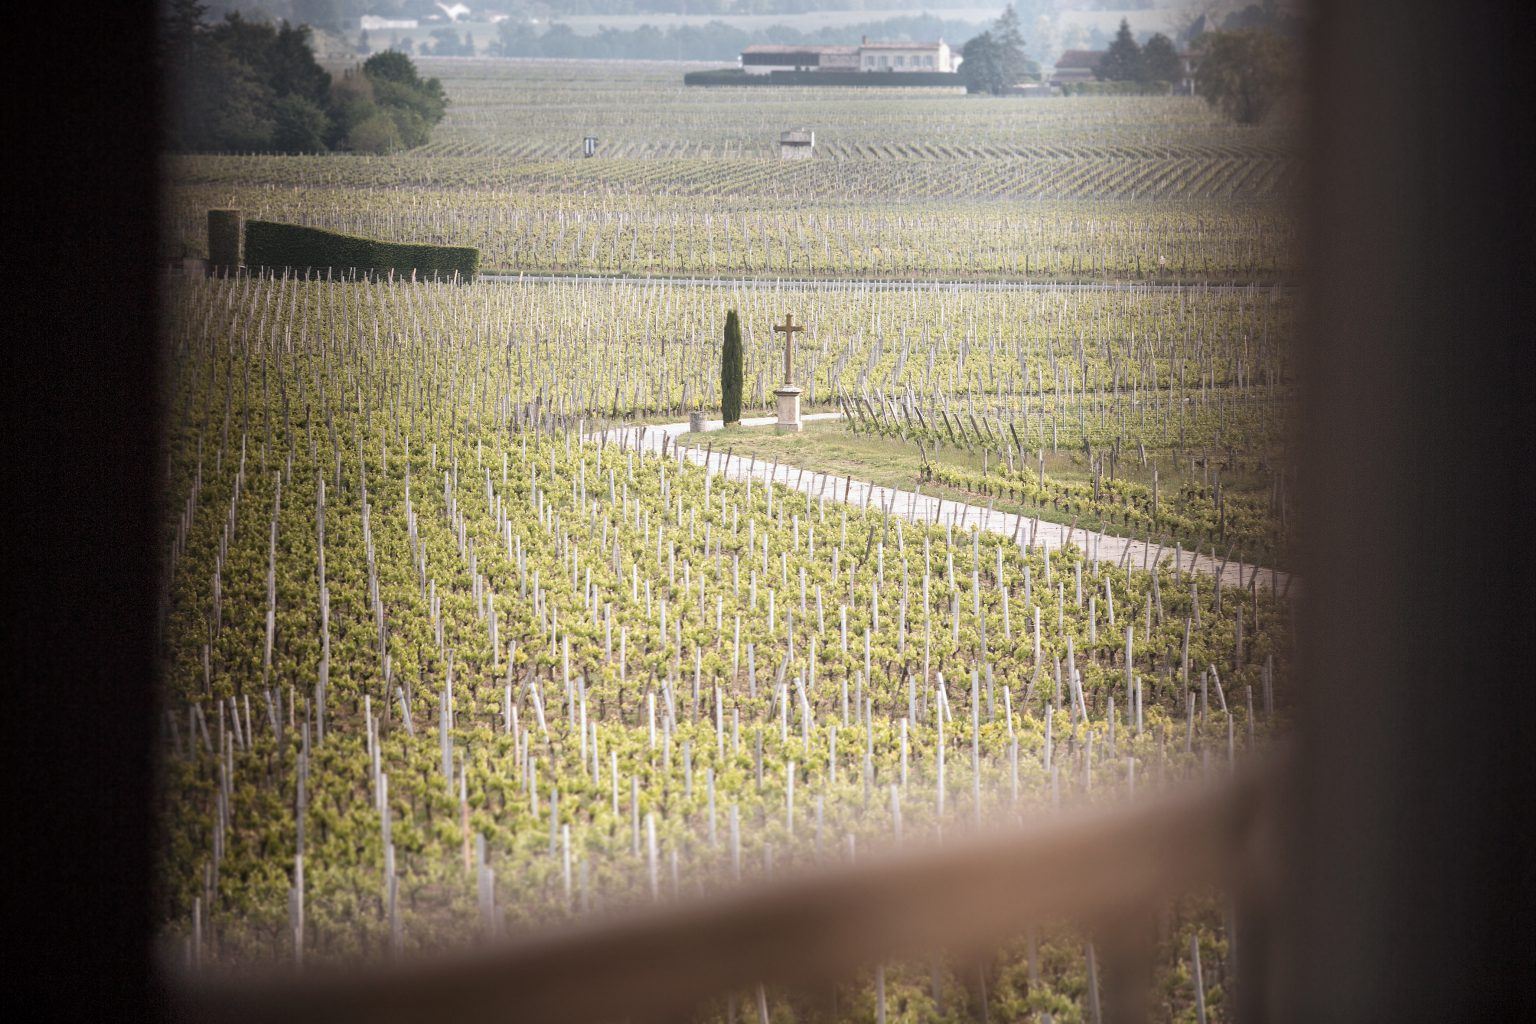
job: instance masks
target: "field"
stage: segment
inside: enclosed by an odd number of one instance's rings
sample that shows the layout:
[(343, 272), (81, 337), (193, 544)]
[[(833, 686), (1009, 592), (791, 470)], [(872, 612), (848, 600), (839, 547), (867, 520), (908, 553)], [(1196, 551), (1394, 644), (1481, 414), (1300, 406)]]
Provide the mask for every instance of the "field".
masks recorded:
[[(1291, 292), (1284, 129), (1233, 130), (1185, 100), (987, 101), (945, 94), (683, 91), (673, 69), (520, 64), (438, 63), (455, 103), (432, 147), (390, 158), (199, 156), (169, 162), (167, 239), (192, 247), (210, 205), (388, 238), (479, 244), (507, 278), (449, 284), (306, 274), (168, 279), (163, 765), (160, 911), (168, 960), (207, 971), (410, 956), (733, 887), (878, 850), (1042, 815), (1063, 804), (1109, 805), (1229, 771), (1285, 728), (1292, 673), (1291, 604), (1257, 572), (1237, 587), (1189, 566), (1187, 551), (1288, 566), (1293, 539)], [(788, 310), (808, 326), (795, 357), (807, 408), (844, 416), (788, 438), (749, 428), (688, 437), (715, 459), (781, 460), (1160, 544), (1149, 566), (1099, 558), (1093, 543), (1049, 546), (726, 475), (608, 428), (718, 414), (725, 311), (742, 316), (747, 415), (766, 413), (782, 375), (782, 344), (768, 328)], [(700, 1009), (700, 1019), (1089, 1020), (1098, 988), (1090, 937), (1065, 922), (1038, 921), (982, 961), (889, 962), (838, 987), (830, 1007), (789, 992), (739, 992)], [(1202, 891), (1158, 915), (1152, 998), (1160, 1020), (1229, 1020), (1233, 960), (1226, 895)], [(779, 127), (813, 119), (827, 158), (784, 167), (767, 148)], [(554, 159), (590, 128), (617, 157)]]
[[(185, 923), (194, 906), (217, 908), (200, 929), (210, 959), (286, 958), (298, 919), (307, 958), (429, 947), (488, 927), (511, 928), (792, 864), (1074, 795), (1110, 794), (1195, 770), (1213, 750), (1228, 758), (1259, 728), (1285, 675), (1288, 611), (1262, 588), (1226, 594), (1168, 566), (1152, 574), (932, 528), (892, 527), (879, 516), (760, 487), (714, 484), (696, 467), (521, 428), (526, 381), (471, 314), (419, 335), (367, 329), (375, 308), (415, 312), (454, 287), (228, 282), (190, 283), (177, 300), (177, 432), (170, 462), (182, 515), (170, 540), (175, 571), (166, 627), (177, 707), (166, 719), (171, 849), (204, 853), (173, 860), (166, 909)], [(295, 912), (288, 897), (295, 856), (303, 856), (305, 893)]]
[[(683, 87), (677, 66), (423, 60), (425, 70), (442, 75), (454, 103), (430, 146), (401, 155), (293, 157), (194, 156), (170, 160), (166, 251), (203, 252), (203, 212), (212, 205), (382, 238), (480, 246), (487, 268), (547, 272), (777, 276), (977, 277), (1272, 282), (1289, 273), (1294, 236), (1285, 207), (1299, 174), (1286, 129), (1238, 129), (1220, 122), (1199, 100), (1184, 98), (1076, 98), (1065, 102), (979, 99), (948, 90), (703, 89)], [(819, 159), (785, 166), (775, 158), (777, 132), (799, 124), (816, 129)], [(590, 132), (601, 139), (598, 158), (580, 159), (581, 139)]]

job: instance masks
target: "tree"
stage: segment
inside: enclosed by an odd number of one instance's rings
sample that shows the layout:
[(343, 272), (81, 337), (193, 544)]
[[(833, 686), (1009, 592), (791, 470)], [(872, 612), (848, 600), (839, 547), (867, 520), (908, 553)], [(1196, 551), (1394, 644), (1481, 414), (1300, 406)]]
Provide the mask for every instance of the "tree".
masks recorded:
[(1143, 54), (1130, 29), (1126, 19), (1122, 19), (1117, 33), (1095, 71), (1100, 79), (1108, 81), (1144, 81)]
[(380, 103), (407, 106), (417, 111), (428, 124), (435, 124), (442, 120), (447, 103), (447, 97), (440, 80), (435, 78), (422, 79), (408, 56), (400, 52), (387, 51), (370, 57), (362, 66), (363, 73), (378, 86), (389, 84), (400, 87), (379, 93)]
[(494, 55), (509, 57), (518, 57), (533, 56), (539, 54), (538, 34), (530, 23), (521, 19), (507, 18), (498, 25), (498, 41), (492, 44), (490, 52)]
[(159, 25), (159, 51), (163, 65), (169, 68), (180, 69), (191, 59), (193, 50), (200, 36), (205, 30), (203, 19), (207, 7), (198, 0), (171, 0)]
[(457, 32), (451, 29), (436, 29), (431, 32), (431, 38), (435, 41), (431, 46), (431, 55), (438, 56), (473, 56), (472, 46), (466, 40), (462, 40)]
[[(448, 100), (438, 78), (422, 79), (409, 57), (393, 50), (373, 55), (363, 64), (361, 78), (366, 80), (370, 101), (393, 121), (395, 132), (389, 143), (390, 148), (412, 148), (425, 144), (429, 139), (431, 127), (441, 121)], [(370, 146), (379, 146), (382, 136), (375, 125), (365, 133)], [(354, 112), (354, 124), (371, 119), (371, 112), (365, 109)]]
[(332, 86), (327, 107), (331, 125), (327, 138), (328, 144), (335, 148), (347, 147), (353, 127), (379, 111), (374, 101), (373, 80), (357, 71), (348, 71)]
[(1000, 95), (1027, 76), (1030, 70), (1018, 17), (1013, 5), (1009, 4), (990, 29), (971, 39), (962, 47), (960, 72), (968, 92)]
[(1000, 95), (1006, 87), (998, 45), (991, 32), (987, 31), (967, 41), (962, 50), (962, 60), (960, 72), (968, 92)]
[(262, 151), (270, 147), (275, 125), (272, 110), (275, 98), (254, 70), (218, 46), (198, 45), (194, 59), (181, 79), (172, 138), (174, 147), (191, 150)]
[(1143, 82), (1162, 82), (1176, 85), (1182, 77), (1182, 63), (1172, 42), (1165, 34), (1158, 33), (1149, 38), (1142, 50), (1143, 66)]
[(743, 387), (743, 359), (741, 333), (737, 313), (733, 309), (727, 313), (725, 326), (721, 368), (722, 418), (726, 426), (738, 425), (741, 418), (741, 402)]
[(160, 58), (170, 90), (168, 146), (182, 150), (287, 151), (320, 152), (347, 130), (334, 127), (327, 109), (332, 108), (331, 77), (317, 63), (311, 46), (312, 32), (308, 26), (248, 20), (235, 11), (213, 26), (202, 23), (204, 8), (197, 0), (173, 0), (160, 24)]
[(1028, 63), (1025, 53), (1025, 44), (1020, 26), (1020, 21), (1014, 6), (1010, 2), (989, 31), (997, 47), (996, 56), (1000, 71), (1008, 87), (1016, 84), (1024, 78), (1028, 71)]
[(279, 98), (274, 105), (274, 117), (275, 125), (272, 135), (272, 144), (275, 149), (285, 152), (322, 152), (326, 150), (326, 137), (329, 127), (329, 120), (324, 110), (310, 99), (294, 94)]
[(366, 117), (351, 128), (346, 141), (349, 148), (356, 152), (383, 154), (399, 150), (401, 143), (400, 134), (394, 120), (385, 112), (376, 109), (373, 113)]
[(420, 87), (423, 83), (413, 63), (404, 53), (391, 50), (373, 55), (362, 64), (362, 71), (370, 78), (381, 81), (394, 81), (413, 87)]
[(278, 26), (243, 19), (238, 12), (233, 12), (209, 32), (209, 40), (255, 71), (275, 96), (299, 95), (319, 104), (324, 104), (330, 85), (330, 75), (321, 68), (314, 56), (311, 46), (312, 32), (307, 25), (291, 26), (285, 21)]
[(1280, 37), (1269, 31), (1241, 31), (1237, 32), (1208, 32), (1201, 37), (1200, 57), (1195, 86), (1197, 94), (1238, 123), (1253, 124), (1261, 121), (1274, 105), (1292, 86), (1294, 62), (1290, 49)]

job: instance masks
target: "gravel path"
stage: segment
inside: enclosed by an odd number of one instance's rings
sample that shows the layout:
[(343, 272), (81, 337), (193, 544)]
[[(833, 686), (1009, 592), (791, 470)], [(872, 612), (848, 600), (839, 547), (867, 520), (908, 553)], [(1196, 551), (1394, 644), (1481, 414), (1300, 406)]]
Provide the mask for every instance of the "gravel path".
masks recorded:
[[(953, 522), (958, 530), (973, 525), (988, 532), (1012, 538), (1022, 545), (1032, 542), (1053, 549), (1073, 543), (1100, 559), (1143, 569), (1178, 558), (1181, 570), (1221, 576), (1223, 586), (1245, 587), (1256, 582), (1258, 586), (1276, 588), (1283, 597), (1292, 595), (1291, 576), (1287, 572), (1149, 544), (1134, 539), (1093, 532), (933, 496), (793, 467), (734, 457), (727, 464), (724, 450), (711, 454), (687, 448), (684, 456), (695, 462), (735, 480), (773, 480), (799, 491), (860, 506), (889, 507), (892, 513), (910, 521)], [(589, 441), (605, 437), (609, 441), (656, 452), (690, 430), (688, 422), (611, 429), (586, 436)], [(840, 419), (841, 412), (804, 414), (803, 421), (810, 422)], [(743, 427), (769, 426), (776, 417), (752, 417), (741, 420)], [(705, 420), (705, 431), (717, 430), (724, 426), (720, 420)], [(728, 437), (720, 436), (720, 444), (728, 444)]]
[(1141, 282), (1137, 281), (1036, 281), (1016, 279), (932, 280), (862, 278), (698, 277), (676, 276), (571, 275), (497, 272), (481, 272), (477, 280), (496, 283), (566, 283), (676, 285), (738, 289), (778, 289), (820, 291), (923, 291), (946, 292), (981, 291), (992, 292), (1041, 291), (1208, 291), (1214, 293), (1262, 292), (1276, 289), (1289, 290), (1295, 286), (1277, 282), (1262, 282), (1237, 284)]

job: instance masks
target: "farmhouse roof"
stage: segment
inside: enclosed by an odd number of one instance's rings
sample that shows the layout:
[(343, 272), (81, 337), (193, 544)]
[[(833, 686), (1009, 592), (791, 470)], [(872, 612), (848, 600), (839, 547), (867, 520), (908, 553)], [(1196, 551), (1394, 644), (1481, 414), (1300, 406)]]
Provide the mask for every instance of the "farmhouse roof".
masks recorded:
[(875, 42), (862, 44), (858, 49), (870, 50), (889, 49), (909, 50), (918, 49), (927, 49), (938, 50), (944, 43), (940, 42)]
[(856, 53), (857, 47), (818, 45), (751, 44), (740, 51), (744, 54), (766, 54), (771, 55), (816, 53), (814, 54)]
[(1066, 50), (1062, 54), (1055, 63), (1056, 69), (1077, 68), (1096, 68), (1105, 55), (1107, 51), (1093, 50)]

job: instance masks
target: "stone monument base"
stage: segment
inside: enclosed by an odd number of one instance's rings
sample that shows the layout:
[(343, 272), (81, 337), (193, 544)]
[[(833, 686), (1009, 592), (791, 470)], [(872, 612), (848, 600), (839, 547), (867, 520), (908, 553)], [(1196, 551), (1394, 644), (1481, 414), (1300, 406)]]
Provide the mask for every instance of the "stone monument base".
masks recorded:
[(777, 419), (775, 425), (776, 432), (781, 433), (799, 431), (803, 428), (800, 413), (800, 396), (803, 390), (788, 384), (775, 389), (777, 404)]

